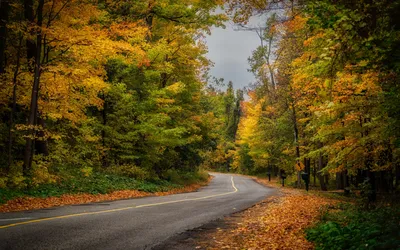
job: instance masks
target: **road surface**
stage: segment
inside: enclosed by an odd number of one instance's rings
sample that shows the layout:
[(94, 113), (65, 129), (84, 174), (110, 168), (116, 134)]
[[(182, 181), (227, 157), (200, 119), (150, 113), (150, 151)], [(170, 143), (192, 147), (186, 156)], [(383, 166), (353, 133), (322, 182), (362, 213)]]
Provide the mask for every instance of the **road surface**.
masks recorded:
[(148, 249), (161, 244), (169, 238), (184, 231), (198, 227), (208, 222), (247, 208), (275, 192), (273, 190), (260, 185), (249, 178), (224, 174), (213, 174), (215, 177), (208, 186), (202, 188), (197, 192), (158, 197), (149, 197), (125, 200), (58, 207), (54, 208), (22, 212), (0, 213), (0, 249)]

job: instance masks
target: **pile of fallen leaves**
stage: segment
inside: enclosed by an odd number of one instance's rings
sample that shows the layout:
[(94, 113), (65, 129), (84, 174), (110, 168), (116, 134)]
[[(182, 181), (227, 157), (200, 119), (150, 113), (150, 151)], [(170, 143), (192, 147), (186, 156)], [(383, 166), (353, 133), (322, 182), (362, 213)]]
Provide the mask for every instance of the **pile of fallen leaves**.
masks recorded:
[(214, 239), (212, 243), (205, 248), (209, 249), (313, 249), (313, 244), (309, 242), (305, 239), (305, 229), (313, 225), (321, 215), (321, 211), (328, 206), (336, 203), (337, 201), (307, 193), (298, 190), (286, 189), (280, 189), (284, 195), (276, 197), (272, 197), (257, 205), (243, 212), (240, 221), (234, 228), (218, 230), (212, 237)]
[(165, 192), (159, 192), (151, 193), (142, 191), (134, 190), (129, 190), (115, 191), (111, 193), (107, 194), (67, 194), (56, 197), (39, 198), (35, 197), (23, 197), (10, 200), (5, 204), (0, 205), (0, 212), (7, 212), (29, 210), (40, 209), (58, 206), (68, 205), (89, 203), (93, 202), (108, 201), (124, 199), (135, 198), (150, 196), (162, 196), (180, 193), (191, 192), (195, 191), (201, 187), (208, 184), (211, 179), (211, 176), (208, 181), (203, 183), (188, 185), (182, 188), (178, 188)]

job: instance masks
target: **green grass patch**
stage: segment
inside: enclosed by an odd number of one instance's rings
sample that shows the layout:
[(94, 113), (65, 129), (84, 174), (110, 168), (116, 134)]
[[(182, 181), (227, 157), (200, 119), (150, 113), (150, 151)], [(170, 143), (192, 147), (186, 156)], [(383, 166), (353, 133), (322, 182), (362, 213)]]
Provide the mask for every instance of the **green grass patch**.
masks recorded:
[(317, 250), (331, 249), (333, 250), (350, 249), (400, 249), (400, 206), (382, 206), (369, 210), (364, 210), (353, 204), (343, 203), (329, 210), (323, 214), (321, 222), (311, 229), (307, 230), (307, 239), (315, 244)]

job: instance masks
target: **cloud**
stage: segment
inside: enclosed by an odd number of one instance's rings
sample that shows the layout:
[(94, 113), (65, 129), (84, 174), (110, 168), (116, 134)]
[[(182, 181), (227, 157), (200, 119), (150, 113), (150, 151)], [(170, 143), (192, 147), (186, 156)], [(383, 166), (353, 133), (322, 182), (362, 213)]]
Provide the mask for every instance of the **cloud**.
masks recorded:
[(214, 67), (210, 70), (210, 75), (219, 78), (224, 78), (226, 82), (232, 81), (236, 89), (245, 87), (250, 83), (255, 81), (253, 74), (246, 71), (249, 67), (247, 59), (252, 55), (252, 51), (256, 49), (260, 45), (260, 41), (256, 33), (251, 31), (235, 31), (233, 27), (230, 23), (226, 23), (226, 29), (218, 28), (213, 28), (211, 35), (206, 37), (206, 40), (209, 50), (207, 55), (210, 60), (214, 62)]

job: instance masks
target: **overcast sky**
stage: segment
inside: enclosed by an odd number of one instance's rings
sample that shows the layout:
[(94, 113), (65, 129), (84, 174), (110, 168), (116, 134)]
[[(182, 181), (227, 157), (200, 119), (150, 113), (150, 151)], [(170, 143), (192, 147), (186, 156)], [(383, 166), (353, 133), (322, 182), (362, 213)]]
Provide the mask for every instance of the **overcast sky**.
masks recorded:
[(249, 67), (247, 59), (251, 56), (253, 50), (254, 50), (260, 45), (260, 41), (256, 33), (251, 31), (236, 31), (231, 23), (226, 23), (226, 29), (218, 28), (213, 28), (211, 36), (206, 37), (207, 44), (209, 49), (208, 58), (216, 64), (211, 70), (210, 75), (219, 78), (224, 78), (226, 83), (232, 81), (235, 89), (242, 88), (255, 81), (253, 74), (247, 71)]

